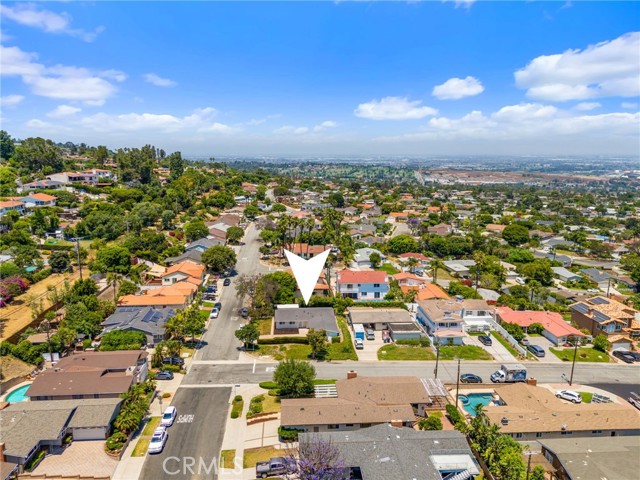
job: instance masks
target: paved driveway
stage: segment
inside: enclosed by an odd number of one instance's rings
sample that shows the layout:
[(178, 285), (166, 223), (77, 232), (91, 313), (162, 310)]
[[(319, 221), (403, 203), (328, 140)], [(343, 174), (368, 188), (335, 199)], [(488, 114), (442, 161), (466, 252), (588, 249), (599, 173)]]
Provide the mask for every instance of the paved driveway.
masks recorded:
[(484, 349), (493, 356), (496, 361), (503, 363), (513, 363), (518, 361), (499, 341), (492, 337), (492, 346), (487, 346), (483, 344), (479, 341), (477, 336), (470, 336), (472, 335), (465, 337), (464, 342), (465, 344), (478, 346)]
[(360, 350), (356, 350), (358, 357), (359, 361), (364, 362), (377, 362), (378, 360), (377, 353), (378, 349), (382, 347), (384, 343), (382, 339), (382, 331), (375, 331), (375, 340), (367, 340), (365, 336), (364, 345), (364, 349)]
[(76, 476), (97, 477), (111, 477), (115, 470), (118, 464), (117, 460), (107, 455), (104, 450), (104, 440), (96, 441), (75, 441), (68, 447), (57, 454), (47, 455), (43, 461), (36, 468), (33, 473), (39, 475), (50, 477), (72, 477)]
[(547, 363), (565, 363), (559, 358), (549, 350), (549, 347), (554, 347), (554, 344), (544, 336), (527, 336), (531, 345), (536, 345), (542, 347), (545, 351), (545, 357), (534, 357), (539, 361)]

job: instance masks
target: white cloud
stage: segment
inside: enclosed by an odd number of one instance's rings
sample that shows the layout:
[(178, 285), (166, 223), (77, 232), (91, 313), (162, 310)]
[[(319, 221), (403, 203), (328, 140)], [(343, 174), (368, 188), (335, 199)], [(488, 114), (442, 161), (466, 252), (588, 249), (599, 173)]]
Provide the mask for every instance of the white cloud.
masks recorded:
[(23, 82), (30, 87), (32, 92), (37, 95), (55, 99), (81, 101), (88, 105), (103, 105), (106, 99), (113, 95), (117, 89), (109, 80), (121, 82), (126, 79), (126, 74), (117, 70), (110, 70), (94, 73), (85, 68), (71, 66), (57, 65), (48, 67), (35, 61), (37, 57), (36, 53), (26, 52), (17, 47), (10, 47), (0, 46), (0, 73), (4, 76), (20, 76)]
[(92, 32), (88, 32), (82, 29), (71, 28), (71, 16), (65, 12), (59, 14), (48, 10), (38, 10), (35, 4), (27, 3), (25, 4), (15, 4), (14, 6), (0, 5), (0, 14), (4, 19), (8, 19), (23, 25), (36, 28), (48, 33), (65, 34), (79, 38), (86, 42), (90, 42), (94, 41), (98, 34), (105, 30), (101, 25)]
[(10, 107), (15, 106), (22, 102), (23, 101), (25, 97), (21, 95), (11, 94), (13, 95), (9, 95), (0, 97), (0, 106), (5, 107)]
[(337, 123), (333, 121), (329, 120), (327, 120), (313, 127), (314, 132), (319, 132), (328, 129), (337, 127)]
[(590, 111), (601, 107), (602, 106), (600, 103), (596, 102), (582, 102), (573, 107), (574, 110), (581, 111)]
[(47, 116), (51, 118), (60, 118), (70, 116), (83, 111), (79, 108), (67, 105), (59, 105), (52, 111), (47, 113)]
[(405, 97), (396, 97), (390, 96), (377, 100), (374, 99), (369, 102), (358, 105), (354, 112), (356, 116), (363, 118), (375, 120), (397, 120), (420, 119), (428, 116), (437, 114), (437, 110), (427, 106), (420, 106), (422, 102), (418, 100), (414, 101), (410, 101)]
[(286, 125), (273, 130), (273, 134), (289, 134), (300, 135), (309, 132), (309, 128), (305, 126), (298, 127), (289, 125)]
[(638, 103), (636, 102), (622, 102), (621, 107), (621, 108), (626, 109), (637, 109), (638, 107)]
[(163, 78), (159, 76), (154, 73), (148, 73), (143, 76), (146, 82), (147, 82), (159, 87), (172, 87), (177, 85), (177, 82), (169, 79)]
[(541, 100), (554, 101), (581, 100), (613, 96), (630, 97), (640, 95), (640, 62), (638, 54), (640, 50), (640, 32), (631, 32), (612, 40), (589, 46), (583, 50), (568, 50), (561, 54), (545, 55), (535, 58), (525, 67), (515, 72), (515, 79), (518, 86), (527, 89), (527, 96)]
[(444, 4), (453, 1), (455, 4), (455, 8), (464, 8), (468, 9), (474, 4), (476, 0), (443, 0)]
[(525, 103), (521, 104), (508, 106), (503, 107), (492, 115), (492, 117), (498, 120), (510, 122), (518, 122), (542, 119), (547, 119), (555, 116), (558, 111), (557, 107), (533, 103)]
[(466, 97), (478, 95), (484, 91), (484, 88), (481, 82), (476, 78), (468, 75), (465, 79), (457, 78), (452, 78), (440, 85), (435, 86), (432, 91), (432, 95), (442, 100), (456, 100)]

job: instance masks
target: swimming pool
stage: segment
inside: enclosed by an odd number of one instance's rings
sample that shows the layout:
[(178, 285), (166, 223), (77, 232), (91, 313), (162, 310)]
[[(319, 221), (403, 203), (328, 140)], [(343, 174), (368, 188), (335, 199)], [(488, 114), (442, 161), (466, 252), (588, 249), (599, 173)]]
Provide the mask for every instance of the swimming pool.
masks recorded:
[(475, 416), (475, 412), (476, 406), (480, 404), (486, 407), (493, 399), (493, 393), (471, 393), (464, 395), (460, 395), (460, 400), (464, 408), (471, 416)]
[(29, 397), (24, 395), (31, 385), (32, 384), (28, 384), (21, 387), (9, 393), (5, 399), (5, 401), (12, 403), (16, 403), (26, 401)]

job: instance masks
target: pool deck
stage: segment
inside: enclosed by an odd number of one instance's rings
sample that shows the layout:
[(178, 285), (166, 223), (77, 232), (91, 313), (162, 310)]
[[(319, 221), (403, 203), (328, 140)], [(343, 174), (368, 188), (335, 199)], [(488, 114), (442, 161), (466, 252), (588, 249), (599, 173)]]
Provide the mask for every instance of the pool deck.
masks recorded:
[(9, 390), (0, 397), (0, 401), (5, 402), (7, 397), (16, 390), (20, 389), (26, 385), (30, 385), (34, 382), (32, 381), (25, 381), (18, 384), (16, 385)]

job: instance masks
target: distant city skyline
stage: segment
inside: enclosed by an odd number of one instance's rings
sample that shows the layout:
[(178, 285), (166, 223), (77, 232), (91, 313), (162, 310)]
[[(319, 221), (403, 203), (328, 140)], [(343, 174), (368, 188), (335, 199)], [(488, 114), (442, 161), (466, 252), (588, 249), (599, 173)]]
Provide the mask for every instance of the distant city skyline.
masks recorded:
[(640, 2), (490, 2), (465, 0), (438, 2), (101, 2), (4, 2), (0, 7), (1, 24), (1, 127), (18, 139), (33, 136), (119, 148), (150, 144), (188, 156), (369, 155), (640, 155)]

